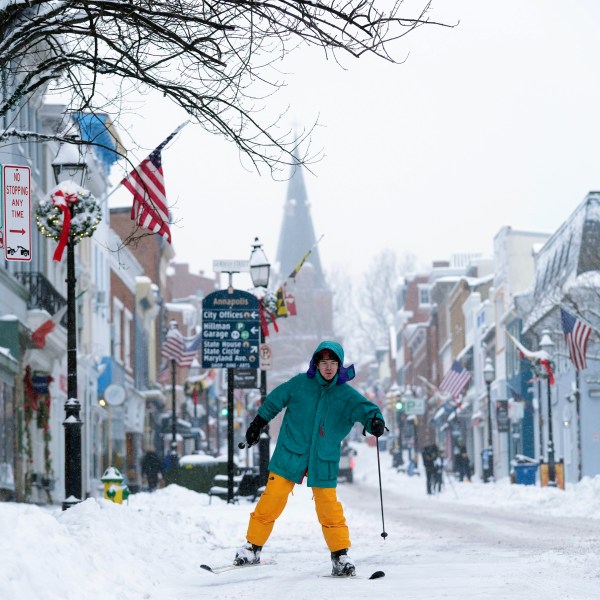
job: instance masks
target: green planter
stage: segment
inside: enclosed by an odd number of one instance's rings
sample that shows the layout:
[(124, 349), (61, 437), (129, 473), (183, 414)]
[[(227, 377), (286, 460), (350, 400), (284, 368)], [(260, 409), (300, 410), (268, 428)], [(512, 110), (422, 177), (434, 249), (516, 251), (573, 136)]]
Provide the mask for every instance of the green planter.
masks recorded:
[(218, 460), (208, 455), (189, 455), (179, 458), (179, 465), (168, 469), (164, 474), (165, 483), (168, 485), (173, 483), (200, 493), (207, 493), (211, 487), (214, 476), (218, 474), (227, 474), (227, 461)]

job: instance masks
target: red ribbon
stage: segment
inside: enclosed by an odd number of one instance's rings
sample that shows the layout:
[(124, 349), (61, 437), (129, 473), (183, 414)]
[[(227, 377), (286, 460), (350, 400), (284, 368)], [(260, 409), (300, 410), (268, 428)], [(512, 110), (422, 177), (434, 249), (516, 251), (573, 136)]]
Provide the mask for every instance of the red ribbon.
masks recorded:
[(52, 195), (52, 202), (53, 206), (57, 206), (63, 213), (63, 223), (60, 237), (53, 256), (53, 260), (60, 262), (66, 245), (68, 242), (70, 232), (71, 216), (69, 204), (75, 204), (78, 200), (77, 194), (69, 194), (59, 189)]
[(554, 376), (549, 360), (545, 359), (541, 359), (540, 362), (547, 372), (550, 384), (554, 386), (555, 380)]
[(268, 325), (267, 320), (265, 316), (265, 312), (269, 316), (276, 332), (280, 331), (279, 330), (275, 320), (276, 319), (275, 315), (271, 312), (261, 303), (259, 306), (259, 315), (261, 323), (261, 327), (263, 332), (264, 337), (268, 337), (269, 333)]

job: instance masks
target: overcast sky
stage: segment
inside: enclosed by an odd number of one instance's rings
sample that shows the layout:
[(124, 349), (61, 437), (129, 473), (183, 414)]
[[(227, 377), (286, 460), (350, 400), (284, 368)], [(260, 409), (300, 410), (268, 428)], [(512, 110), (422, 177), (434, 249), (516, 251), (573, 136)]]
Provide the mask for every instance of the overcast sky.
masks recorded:
[[(289, 124), (309, 127), (317, 118), (321, 125), (312, 136), (313, 149), (322, 148), (324, 157), (305, 177), (317, 237), (324, 235), (319, 247), (325, 270), (342, 268), (357, 276), (383, 248), (413, 253), (424, 266), (455, 253), (478, 252), (491, 256), (493, 235), (505, 224), (519, 230), (554, 232), (589, 192), (600, 188), (600, 54), (597, 49), (597, 28), (600, 21), (600, 3), (596, 0), (566, 2), (559, 0), (433, 0), (431, 19), (458, 24), (455, 28), (423, 27), (393, 45), (395, 57), (406, 61), (395, 65), (369, 58), (344, 59), (345, 70), (318, 52), (296, 51), (286, 62), (287, 86), (272, 99), (274, 115), (290, 104)], [(287, 185), (244, 168), (233, 145), (190, 124), (162, 155), (167, 189), (176, 223), (171, 230), (178, 262), (189, 262), (192, 269), (211, 271), (213, 259), (246, 259), (255, 235), (262, 239), (268, 257), (274, 262)], [(152, 149), (186, 118), (183, 114), (151, 102), (137, 118), (130, 118), (130, 131), (143, 146)], [(130, 198), (122, 189), (113, 196), (116, 204)]]

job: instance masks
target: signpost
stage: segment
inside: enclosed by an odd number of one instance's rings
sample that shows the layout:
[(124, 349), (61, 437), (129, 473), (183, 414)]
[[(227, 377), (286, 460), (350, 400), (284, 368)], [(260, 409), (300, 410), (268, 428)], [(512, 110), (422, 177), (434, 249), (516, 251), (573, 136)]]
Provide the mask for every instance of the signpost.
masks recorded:
[(3, 220), (3, 241), (6, 261), (31, 261), (31, 250), (32, 246), (31, 229), (30, 168), (26, 166), (2, 165), (2, 186)]
[(224, 260), (213, 260), (213, 270), (216, 272), (234, 273), (243, 272), (249, 272), (249, 260)]
[(272, 366), (272, 350), (270, 345), (266, 343), (261, 343), (259, 351), (260, 359), (260, 370), (265, 371), (270, 370)]
[(250, 293), (233, 289), (231, 292), (227, 290), (221, 290), (211, 293), (202, 300), (202, 368), (222, 368), (233, 369), (248, 368), (257, 369), (259, 365), (259, 342), (260, 328), (258, 299)]
[[(236, 369), (259, 369), (259, 338), (260, 334), (259, 301), (255, 296), (247, 292), (237, 290), (230, 286), (227, 290), (220, 290), (207, 295), (202, 302), (202, 367), (207, 368), (227, 368), (228, 460), (228, 503), (233, 503), (233, 474), (234, 468), (233, 455), (234, 433), (234, 374)], [(235, 272), (233, 268), (229, 272)]]
[(421, 416), (425, 414), (425, 398), (413, 397), (404, 397), (404, 410), (406, 415), (412, 415)]
[(234, 369), (234, 387), (237, 389), (258, 389), (257, 374), (257, 369)]

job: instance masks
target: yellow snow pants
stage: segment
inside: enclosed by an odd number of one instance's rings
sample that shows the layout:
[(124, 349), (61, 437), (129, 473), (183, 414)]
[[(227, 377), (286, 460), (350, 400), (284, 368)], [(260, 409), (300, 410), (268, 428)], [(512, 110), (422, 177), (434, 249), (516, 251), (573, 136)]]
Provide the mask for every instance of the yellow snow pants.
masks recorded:
[[(258, 546), (264, 546), (272, 531), (275, 521), (282, 513), (287, 503), (288, 498), (294, 487), (293, 482), (273, 473), (269, 473), (266, 487), (250, 517), (247, 535), (247, 541)], [(330, 551), (334, 552), (351, 546), (350, 540), (342, 505), (338, 500), (335, 488), (316, 488), (312, 487), (313, 495), (317, 515), (327, 545)]]

